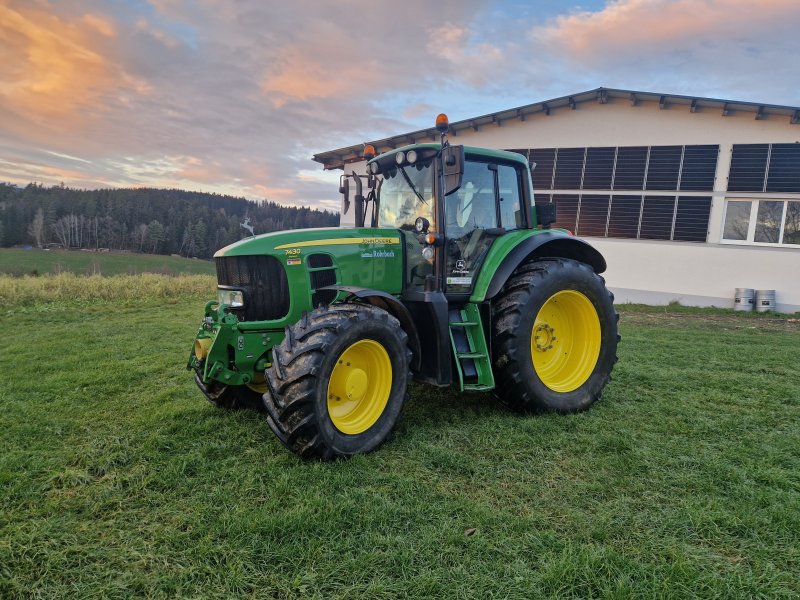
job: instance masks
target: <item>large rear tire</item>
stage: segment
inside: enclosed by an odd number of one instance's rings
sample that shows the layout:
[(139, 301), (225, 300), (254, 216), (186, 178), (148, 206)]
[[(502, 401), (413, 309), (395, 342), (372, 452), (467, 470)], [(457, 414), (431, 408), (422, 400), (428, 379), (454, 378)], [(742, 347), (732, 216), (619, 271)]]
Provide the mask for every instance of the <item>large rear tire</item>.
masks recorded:
[(394, 428), (407, 397), (411, 353), (407, 344), (407, 336), (396, 319), (385, 311), (369, 305), (345, 303), (318, 308), (287, 329), (284, 341), (273, 349), (273, 363), (265, 372), (268, 389), (263, 398), (269, 425), (284, 445), (302, 457), (328, 459), (372, 451), (386, 440)]
[(616, 360), (618, 314), (613, 305), (613, 297), (602, 280), (589, 265), (568, 259), (546, 259), (524, 263), (507, 282), (493, 310), (493, 359), (498, 398), (509, 407), (519, 410), (555, 411), (565, 413), (585, 410), (600, 398)]

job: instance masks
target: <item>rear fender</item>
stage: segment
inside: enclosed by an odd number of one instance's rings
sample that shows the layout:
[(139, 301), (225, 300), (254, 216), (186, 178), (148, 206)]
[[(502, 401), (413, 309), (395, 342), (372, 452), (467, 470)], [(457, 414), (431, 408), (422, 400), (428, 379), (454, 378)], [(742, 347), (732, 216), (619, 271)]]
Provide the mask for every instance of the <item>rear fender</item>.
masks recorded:
[(525, 238), (506, 254), (494, 273), (483, 297), (479, 298), (474, 297), (470, 300), (479, 302), (490, 299), (497, 295), (520, 264), (527, 260), (531, 259), (548, 257), (572, 259), (590, 265), (596, 273), (600, 274), (606, 270), (606, 262), (601, 253), (584, 240), (558, 231), (548, 231)]

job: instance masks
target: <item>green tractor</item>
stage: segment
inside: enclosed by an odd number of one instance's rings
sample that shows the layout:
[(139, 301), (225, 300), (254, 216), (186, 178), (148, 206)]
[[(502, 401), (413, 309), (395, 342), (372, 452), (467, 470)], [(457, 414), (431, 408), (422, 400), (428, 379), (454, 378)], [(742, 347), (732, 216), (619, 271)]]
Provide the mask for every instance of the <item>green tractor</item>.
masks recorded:
[(448, 144), (446, 116), (436, 119), (443, 142), (409, 145), (377, 156), (366, 151), (368, 175), (342, 175), (342, 221), (351, 218), (355, 226), (267, 233), (234, 243), (215, 253), (219, 298), (208, 303), (186, 367), (194, 372), (197, 385), (209, 401), (222, 408), (265, 407), (267, 423), (283, 444), (303, 457), (328, 459), (372, 451), (388, 438), (399, 418), (411, 380), (472, 391), (491, 391), (500, 402), (517, 411), (583, 411), (600, 397), (616, 361), (617, 317), (612, 297), (599, 274), (607, 267), (601, 253), (566, 230), (548, 228), (556, 220), (552, 205), (534, 205), (530, 166), (521, 154)]

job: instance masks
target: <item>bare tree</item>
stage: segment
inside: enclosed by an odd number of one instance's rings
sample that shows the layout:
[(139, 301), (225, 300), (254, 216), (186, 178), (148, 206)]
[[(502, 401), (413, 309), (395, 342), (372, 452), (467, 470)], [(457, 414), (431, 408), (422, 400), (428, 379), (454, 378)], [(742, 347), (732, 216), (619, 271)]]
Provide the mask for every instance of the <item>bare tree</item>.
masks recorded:
[(28, 228), (28, 233), (34, 240), (37, 247), (41, 249), (44, 236), (44, 216), (43, 211), (40, 207), (36, 212), (34, 218)]

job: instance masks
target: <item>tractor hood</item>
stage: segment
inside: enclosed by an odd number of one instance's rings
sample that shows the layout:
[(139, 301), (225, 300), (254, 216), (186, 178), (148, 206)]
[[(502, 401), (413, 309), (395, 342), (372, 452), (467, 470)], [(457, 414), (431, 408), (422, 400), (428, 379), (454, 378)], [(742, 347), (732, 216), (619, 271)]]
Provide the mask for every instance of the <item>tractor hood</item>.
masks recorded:
[(285, 255), (305, 254), (314, 250), (331, 251), (335, 247), (339, 250), (349, 250), (353, 252), (360, 248), (393, 247), (398, 248), (401, 242), (399, 230), (393, 229), (363, 228), (313, 228), (268, 233), (244, 239), (219, 250), (214, 254), (214, 258), (253, 255)]

